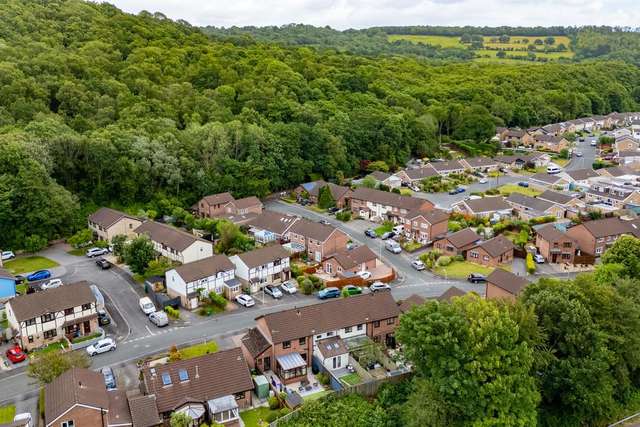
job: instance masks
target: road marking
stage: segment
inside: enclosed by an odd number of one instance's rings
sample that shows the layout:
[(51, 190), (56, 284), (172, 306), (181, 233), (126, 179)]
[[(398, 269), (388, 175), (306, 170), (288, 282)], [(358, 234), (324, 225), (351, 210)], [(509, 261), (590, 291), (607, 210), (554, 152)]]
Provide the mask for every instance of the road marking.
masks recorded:
[(145, 327), (151, 336), (155, 335), (151, 330), (148, 325), (145, 325)]

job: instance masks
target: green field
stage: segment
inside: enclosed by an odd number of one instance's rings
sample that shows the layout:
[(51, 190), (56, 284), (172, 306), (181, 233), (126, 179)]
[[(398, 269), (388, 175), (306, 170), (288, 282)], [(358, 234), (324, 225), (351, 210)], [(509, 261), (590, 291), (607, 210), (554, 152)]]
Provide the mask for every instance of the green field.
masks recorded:
[(419, 35), (389, 35), (388, 40), (392, 42), (396, 40), (406, 40), (410, 41), (414, 43), (419, 43), (428, 44), (445, 48), (463, 48), (466, 46), (460, 42), (460, 38), (456, 36)]
[(44, 257), (38, 256), (29, 256), (25, 257), (19, 257), (4, 264), (4, 267), (9, 270), (13, 274), (18, 274), (56, 267), (56, 266), (60, 265), (54, 261)]

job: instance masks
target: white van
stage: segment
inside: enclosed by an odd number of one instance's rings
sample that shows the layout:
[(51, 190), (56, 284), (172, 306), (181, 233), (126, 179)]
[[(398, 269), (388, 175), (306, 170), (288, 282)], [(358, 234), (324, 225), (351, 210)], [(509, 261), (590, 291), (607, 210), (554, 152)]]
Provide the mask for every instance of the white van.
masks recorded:
[(547, 173), (550, 174), (556, 174), (561, 172), (562, 170), (560, 167), (554, 164), (549, 164), (547, 167)]
[(388, 240), (385, 244), (385, 249), (395, 254), (399, 254), (402, 250), (400, 244), (397, 242), (392, 240)]

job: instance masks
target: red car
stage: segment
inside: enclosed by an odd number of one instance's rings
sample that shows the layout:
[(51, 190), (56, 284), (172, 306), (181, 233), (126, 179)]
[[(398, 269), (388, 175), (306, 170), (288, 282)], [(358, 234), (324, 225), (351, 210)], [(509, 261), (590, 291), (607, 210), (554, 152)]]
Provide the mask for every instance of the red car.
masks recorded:
[(9, 360), (13, 363), (19, 363), (25, 360), (26, 360), (27, 356), (20, 347), (19, 345), (16, 345), (8, 350), (7, 349), (6, 355)]

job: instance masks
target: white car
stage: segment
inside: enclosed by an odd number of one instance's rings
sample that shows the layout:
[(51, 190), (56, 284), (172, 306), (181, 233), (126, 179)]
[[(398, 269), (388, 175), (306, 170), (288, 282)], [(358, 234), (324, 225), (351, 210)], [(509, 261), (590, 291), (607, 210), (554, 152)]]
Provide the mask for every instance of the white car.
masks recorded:
[(597, 146), (597, 142), (594, 140), (595, 141), (591, 141), (590, 146), (594, 146), (593, 147)]
[(369, 286), (369, 288), (370, 292), (375, 293), (381, 291), (390, 291), (391, 287), (387, 284), (382, 282), (374, 282), (373, 284)]
[(540, 254), (535, 254), (533, 257), (535, 263), (542, 264), (545, 262), (545, 258)]
[(57, 288), (63, 285), (63, 282), (59, 279), (51, 279), (51, 280), (41, 285), (41, 289), (44, 290)]
[(481, 184), (485, 184), (489, 182), (488, 181), (486, 178), (482, 178), (477, 181)]
[(149, 315), (149, 319), (152, 323), (158, 327), (161, 327), (166, 326), (169, 324), (169, 320), (167, 314), (163, 311), (157, 311)]
[(280, 286), (283, 292), (290, 294), (294, 294), (297, 293), (297, 288), (295, 284), (291, 281), (283, 282)]
[(577, 152), (574, 154), (578, 157), (582, 157), (583, 155), (583, 153), (581, 152)]
[(367, 279), (371, 278), (371, 272), (367, 271), (360, 271), (356, 273), (356, 274), (364, 280), (369, 280)]
[(235, 301), (239, 304), (246, 307), (251, 307), (255, 305), (255, 302), (251, 296), (243, 294), (241, 294), (235, 297)]
[(116, 350), (116, 345), (115, 341), (111, 338), (105, 338), (90, 346), (86, 348), (87, 353), (91, 356), (107, 352)]
[(147, 315), (149, 315), (152, 313), (156, 312), (156, 308), (155, 306), (149, 297), (144, 297), (139, 299), (139, 306), (142, 311)]
[(4, 261), (12, 259), (16, 257), (14, 253), (11, 251), (3, 251), (1, 255), (1, 259)]
[(421, 271), (425, 269), (425, 265), (421, 260), (417, 259), (416, 259), (411, 262), (411, 266), (415, 269), (419, 271)]
[(108, 249), (104, 248), (93, 247), (93, 248), (88, 249), (86, 252), (86, 256), (90, 258), (92, 258), (96, 256), (101, 256), (107, 254), (108, 254)]
[(33, 427), (33, 422), (31, 413), (20, 413), (15, 415), (13, 420), (14, 424), (15, 424), (26, 427)]

